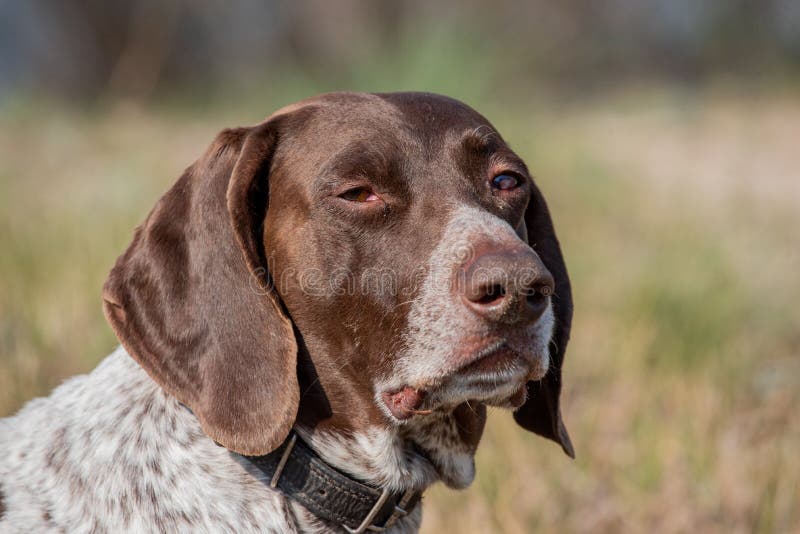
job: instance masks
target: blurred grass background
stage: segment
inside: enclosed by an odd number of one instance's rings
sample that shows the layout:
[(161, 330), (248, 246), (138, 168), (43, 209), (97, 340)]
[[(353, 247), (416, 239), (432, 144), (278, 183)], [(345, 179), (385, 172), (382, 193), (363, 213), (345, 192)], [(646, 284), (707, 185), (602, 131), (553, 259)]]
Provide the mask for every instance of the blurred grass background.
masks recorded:
[(0, 308), (0, 416), (15, 412), (27, 399), (45, 394), (69, 375), (88, 371), (117, 344), (100, 310), (100, 288), (108, 271), (152, 205), (223, 127), (255, 123), (282, 105), (327, 90), (429, 90), (460, 98), (488, 116), (530, 166), (549, 200), (573, 281), (576, 311), (565, 367), (564, 412), (579, 458), (571, 462), (553, 445), (517, 429), (508, 413), (493, 412), (477, 459), (478, 477), (464, 493), (437, 487), (426, 497), (423, 532), (498, 532), (800, 532), (800, 176), (800, 9), (792, 2), (615, 0), (601, 5), (595, 2), (404, 3), (349, 0), (345, 2), (243, 3), (235, 9), (210, 2), (56, 2), (0, 3)]

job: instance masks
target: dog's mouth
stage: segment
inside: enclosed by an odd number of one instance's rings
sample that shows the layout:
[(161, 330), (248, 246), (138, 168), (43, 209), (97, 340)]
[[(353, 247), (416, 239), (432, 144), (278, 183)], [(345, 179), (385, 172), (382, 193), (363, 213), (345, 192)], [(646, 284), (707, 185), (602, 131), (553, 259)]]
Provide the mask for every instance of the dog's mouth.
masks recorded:
[(447, 408), (459, 404), (465, 400), (472, 400), (494, 406), (516, 409), (526, 401), (526, 382), (540, 378), (546, 370), (541, 364), (513, 349), (503, 340), (495, 340), (472, 354), (457, 367), (440, 378), (428, 384), (416, 385), (407, 384), (383, 391), (380, 395), (381, 400), (394, 418), (401, 421), (408, 419), (416, 415), (427, 415), (440, 408)]
[(466, 361), (452, 374), (465, 376), (476, 375), (482, 375), (488, 373), (501, 373), (520, 363), (522, 356), (518, 353), (510, 348), (504, 340), (498, 340), (489, 344), (484, 348), (473, 355)]

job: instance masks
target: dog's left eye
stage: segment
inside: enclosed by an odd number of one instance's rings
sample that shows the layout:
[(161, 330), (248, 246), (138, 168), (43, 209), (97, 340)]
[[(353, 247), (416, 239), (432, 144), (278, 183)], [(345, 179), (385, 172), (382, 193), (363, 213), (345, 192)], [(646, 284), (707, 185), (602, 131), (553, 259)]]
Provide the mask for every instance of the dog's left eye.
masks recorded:
[(378, 201), (380, 199), (371, 189), (363, 187), (359, 187), (348, 190), (340, 195), (339, 196), (344, 199), (353, 202), (357, 202), (361, 203)]
[(501, 174), (496, 176), (492, 180), (492, 187), (496, 189), (503, 190), (508, 190), (516, 188), (519, 184), (519, 179), (512, 175), (508, 174)]

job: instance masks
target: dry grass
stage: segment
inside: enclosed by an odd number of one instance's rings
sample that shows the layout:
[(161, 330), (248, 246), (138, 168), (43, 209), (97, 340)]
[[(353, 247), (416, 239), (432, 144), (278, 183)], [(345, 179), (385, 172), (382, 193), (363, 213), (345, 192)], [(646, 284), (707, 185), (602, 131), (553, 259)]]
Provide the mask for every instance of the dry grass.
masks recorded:
[[(572, 340), (566, 361), (564, 411), (579, 457), (572, 463), (554, 446), (515, 427), (508, 413), (493, 412), (478, 458), (478, 479), (468, 491), (457, 493), (438, 486), (426, 499), (424, 531), (500, 532), (777, 532), (800, 531), (800, 403), (800, 168), (800, 98), (779, 94), (740, 96), (723, 93), (640, 92), (574, 104), (538, 103), (525, 114), (508, 115), (490, 104), (480, 106), (530, 163), (551, 203), (573, 278), (577, 305)], [(204, 110), (199, 114), (122, 108), (94, 114), (28, 107), (21, 111), (3, 111), (0, 147), (0, 414), (10, 414), (32, 396), (44, 394), (67, 376), (88, 370), (116, 344), (100, 312), (99, 290), (109, 266), (130, 240), (131, 232), (157, 198), (223, 126), (252, 122), (260, 116), (247, 110)]]

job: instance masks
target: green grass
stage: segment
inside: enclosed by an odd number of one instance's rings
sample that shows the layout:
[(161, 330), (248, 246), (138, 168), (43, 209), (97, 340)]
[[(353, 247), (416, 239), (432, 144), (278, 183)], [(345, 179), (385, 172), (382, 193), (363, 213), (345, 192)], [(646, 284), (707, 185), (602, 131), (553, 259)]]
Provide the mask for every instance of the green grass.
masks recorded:
[[(800, 399), (800, 182), (796, 143), (800, 136), (800, 99), (786, 94), (739, 96), (729, 91), (640, 90), (577, 102), (543, 98), (504, 102), (489, 98), (483, 87), (455, 82), (470, 78), (458, 54), (443, 43), (425, 45), (437, 54), (430, 61), (397, 66), (376, 74), (350, 73), (366, 89), (425, 86), (465, 98), (491, 118), (529, 163), (550, 203), (573, 280), (576, 312), (565, 369), (564, 413), (579, 457), (572, 463), (553, 445), (517, 429), (507, 412), (493, 411), (477, 461), (479, 478), (462, 494), (437, 486), (426, 499), (424, 531), (474, 532), (786, 532), (800, 529), (800, 418), (796, 417)], [(100, 288), (111, 265), (156, 199), (201, 152), (221, 127), (256, 122), (285, 102), (329, 87), (297, 78), (259, 95), (205, 105), (167, 100), (148, 109), (125, 105), (79, 111), (32, 100), (0, 112), (0, 414), (11, 414), (32, 396), (43, 395), (69, 375), (89, 370), (117, 344), (100, 310)], [(394, 79), (394, 70), (411, 74)]]

